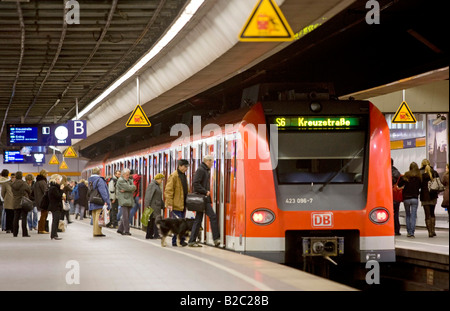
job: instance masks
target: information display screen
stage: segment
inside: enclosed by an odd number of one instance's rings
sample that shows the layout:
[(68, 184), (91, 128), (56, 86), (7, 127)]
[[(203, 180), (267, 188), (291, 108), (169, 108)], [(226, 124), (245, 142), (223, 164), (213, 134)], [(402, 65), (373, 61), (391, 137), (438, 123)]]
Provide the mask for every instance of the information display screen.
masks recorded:
[(337, 116), (274, 116), (269, 118), (269, 123), (277, 125), (278, 129), (281, 130), (285, 129), (286, 130), (310, 130), (314, 129), (321, 130), (319, 129), (327, 130), (352, 129), (360, 127), (361, 122), (359, 117)]
[(13, 126), (9, 128), (9, 142), (12, 144), (20, 144), (24, 145), (37, 143), (39, 139), (38, 134), (38, 127), (36, 126)]
[(5, 164), (22, 163), (35, 163), (39, 164), (41, 163), (45, 163), (45, 154), (43, 153), (32, 153), (29, 155), (23, 155), (22, 156), (21, 151), (17, 150), (11, 151), (5, 150), (3, 156), (3, 163)]

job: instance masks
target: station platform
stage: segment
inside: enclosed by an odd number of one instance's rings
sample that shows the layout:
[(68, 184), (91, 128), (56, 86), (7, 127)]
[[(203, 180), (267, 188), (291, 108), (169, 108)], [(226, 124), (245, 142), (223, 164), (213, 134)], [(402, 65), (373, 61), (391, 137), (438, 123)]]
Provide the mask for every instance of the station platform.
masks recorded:
[(122, 236), (113, 229), (103, 228), (104, 237), (93, 237), (90, 219), (75, 220), (66, 227), (66, 231), (58, 234), (63, 240), (51, 240), (48, 234), (37, 234), (37, 230), (30, 232), (31, 237), (25, 238), (20, 235), (16, 237), (4, 232), (0, 232), (0, 291), (72, 291), (76, 290), (91, 291), (269, 291), (351, 291), (355, 289), (289, 267), (217, 248), (204, 245), (200, 248), (172, 247), (168, 240), (168, 247), (162, 248), (159, 240), (146, 240), (143, 230), (131, 229), (131, 236)]

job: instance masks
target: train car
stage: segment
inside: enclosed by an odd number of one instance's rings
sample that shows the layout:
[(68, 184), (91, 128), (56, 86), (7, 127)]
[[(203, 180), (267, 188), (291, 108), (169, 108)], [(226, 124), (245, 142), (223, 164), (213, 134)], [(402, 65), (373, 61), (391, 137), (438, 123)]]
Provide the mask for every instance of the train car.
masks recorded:
[[(199, 125), (200, 118), (194, 119), (193, 127), (178, 125), (175, 135), (161, 139), (162, 143), (149, 142), (149, 147), (133, 152), (126, 151), (89, 164), (83, 173), (86, 178), (93, 166), (102, 166), (104, 175), (112, 175), (115, 169), (132, 168), (143, 174), (144, 187), (156, 173), (163, 172), (166, 177), (175, 170), (177, 159), (184, 158), (190, 161), (190, 168), (187, 174), (191, 191), (191, 180), (204, 155), (213, 153), (215, 162), (211, 172), (211, 197), (214, 209), (218, 215), (222, 246), (227, 249), (281, 263), (302, 263), (308, 258), (321, 257), (329, 258), (336, 262), (366, 262), (373, 259), (382, 262), (395, 261), (389, 130), (383, 114), (369, 101), (314, 100), (259, 102), (249, 107), (232, 112), (212, 124)], [(208, 244), (213, 244), (209, 221), (205, 220), (202, 240)]]

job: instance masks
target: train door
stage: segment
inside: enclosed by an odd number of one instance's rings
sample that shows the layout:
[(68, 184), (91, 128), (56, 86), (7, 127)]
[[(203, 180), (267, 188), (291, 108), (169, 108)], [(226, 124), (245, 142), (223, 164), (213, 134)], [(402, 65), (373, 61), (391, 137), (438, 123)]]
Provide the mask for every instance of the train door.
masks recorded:
[(236, 133), (226, 135), (224, 143), (225, 147), (224, 172), (224, 214), (226, 215), (223, 226), (224, 236), (225, 239), (224, 244), (226, 248), (234, 250), (237, 244), (236, 239), (236, 195), (237, 191), (236, 187), (237, 175), (236, 177), (237, 161), (237, 157), (236, 148), (237, 150)]

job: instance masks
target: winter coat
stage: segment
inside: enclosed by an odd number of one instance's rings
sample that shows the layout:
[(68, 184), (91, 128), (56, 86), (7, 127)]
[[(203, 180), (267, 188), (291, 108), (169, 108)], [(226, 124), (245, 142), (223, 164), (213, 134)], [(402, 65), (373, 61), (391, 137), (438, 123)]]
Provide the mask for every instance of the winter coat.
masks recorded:
[[(103, 177), (101, 177), (98, 175), (94, 174), (89, 177), (88, 182), (90, 186), (91, 182), (93, 186), (93, 189), (97, 189), (104, 202), (108, 205), (108, 210), (110, 207), (110, 200), (108, 187), (106, 182)], [(89, 202), (89, 210), (93, 210), (102, 209), (104, 205), (98, 205), (91, 202)]]
[(399, 187), (403, 187), (404, 185), (403, 192), (403, 198), (404, 200), (411, 199), (413, 198), (418, 199), (420, 193), (421, 185), (421, 181), (419, 177), (410, 177), (408, 180), (406, 176), (402, 176), (402, 177), (399, 181), (398, 185)]
[[(424, 172), (424, 167), (420, 170), (422, 174), (422, 180), (420, 198), (422, 205), (435, 205), (437, 201), (438, 193), (439, 192), (433, 191), (429, 191), (428, 188), (428, 182), (431, 181), (429, 174)], [(439, 175), (435, 170), (431, 169), (431, 171), (433, 178), (439, 178)]]
[(153, 218), (157, 218), (156, 217), (161, 215), (161, 209), (163, 208), (164, 204), (162, 196), (162, 191), (160, 185), (155, 181), (157, 180), (152, 180), (150, 184), (147, 188), (145, 193), (145, 197), (144, 206), (147, 207), (152, 207), (154, 211), (152, 215)]
[(180, 211), (184, 211), (185, 196), (188, 195), (184, 193), (184, 192), (182, 183), (180, 179), (179, 174), (180, 174), (178, 170), (175, 170), (169, 177), (165, 189), (164, 193), (165, 197), (165, 207), (172, 206), (173, 210)]
[(116, 197), (118, 201), (119, 206), (123, 206), (130, 207), (134, 206), (135, 202), (133, 195), (133, 193), (136, 189), (136, 187), (133, 183), (133, 181), (130, 177), (127, 181), (122, 177), (120, 177), (117, 182), (116, 187)]
[(36, 177), (36, 181), (33, 186), (33, 192), (35, 200), (35, 203), (39, 211), (41, 210), (39, 207), (43, 197), (48, 188), (48, 185), (46, 177), (42, 175), (39, 175)]
[(193, 182), (193, 189), (195, 193), (204, 194), (205, 196), (209, 190), (210, 192), (210, 169), (205, 163), (201, 163), (200, 167), (197, 170), (194, 175)]
[(11, 182), (8, 178), (1, 176), (0, 177), (0, 178), (1, 195), (4, 201), (3, 205), (5, 209), (13, 210), (14, 208), (14, 200), (12, 191), (11, 186)]
[(52, 182), (51, 182), (49, 186), (48, 193), (49, 202), (48, 211), (55, 212), (61, 212), (63, 209), (62, 198), (64, 191), (60, 189), (60, 185), (56, 183)]
[(442, 182), (445, 187), (445, 189), (443, 195), (443, 201), (441, 205), (443, 207), (449, 207), (449, 174), (447, 171), (442, 178)]
[(30, 187), (24, 180), (20, 179), (16, 179), (11, 185), (11, 187), (13, 195), (13, 205), (14, 209), (22, 209), (21, 202), (22, 197), (25, 196), (29, 198), (31, 194), (31, 189)]
[(85, 184), (84, 182), (77, 184), (78, 194), (79, 197), (78, 198), (76, 201), (77, 204), (84, 207), (88, 207), (88, 188)]

